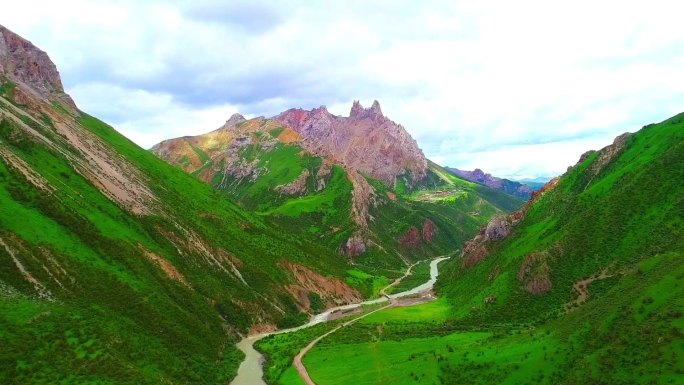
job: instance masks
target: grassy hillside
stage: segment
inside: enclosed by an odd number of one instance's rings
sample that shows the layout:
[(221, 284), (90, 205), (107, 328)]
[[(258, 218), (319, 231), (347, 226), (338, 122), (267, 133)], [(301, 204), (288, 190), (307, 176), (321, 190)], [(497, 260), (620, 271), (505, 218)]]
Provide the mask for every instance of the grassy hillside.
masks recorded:
[(288, 266), (296, 265), (308, 267), (303, 274), (346, 277), (349, 264), (329, 249), (293, 236), (232, 203), (214, 189), (142, 149), (99, 120), (54, 101), (39, 99), (26, 92), (19, 102), (13, 97), (22, 89), (1, 78), (0, 117), (0, 348), (0, 384), (106, 383), (226, 383), (234, 374), (242, 355), (234, 348), (234, 342), (254, 324), (269, 323), (284, 326), (300, 322), (307, 317), (292, 290), (309, 290), (330, 303), (341, 296), (321, 288), (303, 287)]
[[(466, 256), (444, 262), (438, 282), (439, 300), (412, 308), (387, 309), (377, 313), (322, 340), (303, 360), (314, 381), (319, 384), (374, 383), (419, 384), (679, 384), (684, 375), (684, 182), (684, 114), (644, 128), (632, 136), (619, 138), (613, 146), (584, 156), (582, 161), (562, 176), (555, 187), (542, 193), (529, 205), (505, 239), (485, 241), (486, 256), (472, 265)], [(300, 384), (293, 368), (283, 369), (273, 383)], [(275, 349), (279, 336), (265, 348), (270, 356), (282, 361), (289, 351)], [(297, 341), (297, 336), (288, 336), (289, 341)]]

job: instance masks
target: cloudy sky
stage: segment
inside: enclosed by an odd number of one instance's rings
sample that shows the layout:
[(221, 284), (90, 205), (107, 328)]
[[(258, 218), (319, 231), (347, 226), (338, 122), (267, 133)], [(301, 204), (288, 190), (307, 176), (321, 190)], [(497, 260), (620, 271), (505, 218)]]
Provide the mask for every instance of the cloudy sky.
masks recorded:
[(684, 111), (684, 8), (678, 1), (526, 1), (263, 1), (259, 0), (117, 1), (79, 0), (43, 1), (21, 0), (2, 7), (0, 22), (47, 51), (60, 69), (65, 87), (82, 109), (105, 120), (146, 149), (165, 138), (208, 132), (220, 126), (230, 115), (238, 111), (247, 116), (271, 116), (291, 107), (311, 108), (326, 104), (332, 113), (347, 115), (353, 99), (367, 106), (378, 99), (386, 116), (404, 125), (431, 159), (441, 164), (466, 169), (479, 167), (496, 175), (512, 177), (547, 176), (561, 173), (586, 150), (602, 148), (620, 134)]

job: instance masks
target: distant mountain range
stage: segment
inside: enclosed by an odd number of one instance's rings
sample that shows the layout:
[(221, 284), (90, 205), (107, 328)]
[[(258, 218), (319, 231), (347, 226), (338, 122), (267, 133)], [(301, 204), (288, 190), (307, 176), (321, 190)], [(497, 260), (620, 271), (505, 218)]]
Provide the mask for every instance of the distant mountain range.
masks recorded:
[(541, 188), (547, 180), (540, 178), (530, 181), (517, 181), (496, 177), (477, 168), (472, 171), (467, 171), (452, 167), (448, 169), (464, 179), (506, 192), (506, 193), (526, 200), (531, 198), (532, 192)]

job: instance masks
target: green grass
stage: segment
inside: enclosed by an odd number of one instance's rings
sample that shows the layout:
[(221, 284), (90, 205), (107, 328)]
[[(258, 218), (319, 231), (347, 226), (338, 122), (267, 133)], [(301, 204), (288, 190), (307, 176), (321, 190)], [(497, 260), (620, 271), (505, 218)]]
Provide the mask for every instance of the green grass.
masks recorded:
[(411, 323), (422, 322), (441, 323), (445, 321), (450, 317), (451, 311), (451, 306), (443, 297), (434, 301), (419, 305), (413, 306), (390, 308), (373, 314), (359, 321), (360, 323), (369, 324), (402, 323)]
[(292, 361), (295, 355), (313, 339), (317, 336), (326, 332), (334, 328), (337, 323), (324, 323), (293, 333), (289, 333), (273, 335), (260, 340), (255, 343), (255, 348), (263, 354), (266, 359), (266, 363), (264, 366), (264, 379), (269, 383), (279, 383), (284, 376), (288, 383), (298, 383), (290, 379), (299, 377), (295, 370), (294, 375), (285, 373), (292, 367)]
[(411, 269), (411, 274), (405, 277), (397, 284), (393, 286), (388, 290), (387, 289), (388, 294), (401, 292), (412, 288), (418, 286), (423, 283), (428, 281), (430, 277), (430, 260), (426, 260), (418, 263)]
[[(38, 113), (36, 119), (24, 117), (23, 121), (55, 143), (59, 150), (43, 145), (10, 120), (0, 119), (0, 146), (29, 165), (53, 190), (48, 193), (34, 186), (19, 171), (0, 160), (0, 237), (10, 250), (0, 248), (0, 384), (105, 383), (128, 384), (155, 384), (167, 381), (179, 383), (226, 383), (233, 377), (242, 358), (234, 343), (257, 320), (276, 323), (301, 322), (304, 318), (284, 286), (292, 280), (277, 264), (286, 260), (305, 265), (325, 275), (344, 277), (349, 265), (328, 248), (298, 238), (235, 205), (216, 190), (145, 151), (102, 122), (85, 114), (70, 123), (92, 133), (111, 149), (113, 162), (126, 162), (155, 196), (150, 215), (136, 216), (106, 197), (75, 165), (76, 160), (88, 164), (82, 153), (54, 131), (50, 121)], [(142, 250), (149, 250), (173, 265), (189, 283), (189, 287), (169, 278), (156, 263), (147, 259)], [(38, 291), (18, 270), (14, 258), (41, 284), (40, 289), (53, 300), (37, 299)], [(226, 258), (233, 259), (249, 287), (232, 274)], [(0, 102), (2, 113), (16, 114), (9, 106)], [(65, 109), (56, 110), (65, 120), (71, 119)], [(285, 311), (284, 315), (270, 303)]]
[[(289, 199), (279, 206), (265, 212), (263, 214), (268, 215), (296, 217), (300, 217), (304, 214), (318, 213), (323, 215), (322, 225), (327, 225), (336, 218), (347, 213), (341, 212), (335, 204), (339, 199), (339, 197), (348, 195), (351, 191), (351, 184), (346, 178), (345, 170), (338, 166), (334, 166), (331, 171), (332, 175), (330, 182), (330, 187), (323, 190), (322, 192)], [(349, 205), (342, 205), (343, 209)]]
[[(383, 310), (335, 333), (323, 340), (305, 356), (304, 362), (315, 382), (321, 384), (353, 383), (358, 384), (394, 383), (401, 384), (621, 384), (644, 383), (663, 384), (680, 383), (684, 372), (684, 201), (684, 143), (684, 119), (680, 115), (657, 125), (650, 125), (629, 139), (626, 148), (600, 170), (594, 168), (601, 154), (594, 154), (563, 176), (556, 188), (535, 201), (526, 211), (525, 218), (505, 241), (488, 244), (489, 253), (483, 262), (466, 269), (458, 258), (444, 263), (438, 284), (440, 300), (419, 306)], [(523, 290), (517, 276), (525, 255), (544, 251), (550, 268), (551, 292), (533, 295)], [(588, 284), (588, 301), (566, 313), (564, 305), (576, 298), (571, 284), (607, 268), (611, 277)]]
[[(316, 346), (303, 360), (313, 380), (320, 384), (374, 384), (381, 383), (404, 384), (439, 384), (441, 372), (440, 368), (449, 364), (451, 360), (459, 363), (464, 354), (473, 358), (468, 359), (474, 363), (495, 359), (503, 361), (510, 357), (499, 357), (493, 350), (483, 347), (491, 338), (490, 333), (472, 332), (465, 332), (441, 336), (414, 339), (410, 338), (399, 340), (380, 340), (368, 343), (354, 343)], [(524, 351), (525, 347), (517, 344), (511, 344), (517, 350)], [(536, 357), (529, 357), (530, 366), (535, 365)], [(522, 355), (522, 352), (506, 352), (511, 355)]]
[(384, 275), (374, 275), (358, 269), (347, 270), (346, 282), (356, 287), (365, 288), (366, 292), (370, 293), (371, 298), (377, 297), (382, 289), (390, 283), (390, 279)]

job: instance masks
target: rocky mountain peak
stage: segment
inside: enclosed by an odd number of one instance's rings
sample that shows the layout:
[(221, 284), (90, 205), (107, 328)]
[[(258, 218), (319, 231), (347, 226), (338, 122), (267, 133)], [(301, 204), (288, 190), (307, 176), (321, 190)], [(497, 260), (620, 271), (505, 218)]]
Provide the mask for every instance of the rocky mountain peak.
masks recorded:
[(230, 128), (234, 127), (240, 123), (245, 122), (246, 120), (244, 116), (238, 113), (234, 113), (224, 124), (224, 128)]
[(332, 116), (329, 111), (328, 111), (326, 106), (323, 105), (319, 107), (312, 110), (311, 113), (313, 117), (327, 117)]
[(16, 83), (20, 83), (43, 98), (57, 97), (75, 108), (75, 105), (69, 96), (65, 94), (60, 75), (55, 65), (46, 53), (38, 48), (29, 41), (23, 38), (1, 25), (0, 26), (0, 72)]
[(355, 100), (352, 105), (350, 112), (349, 118), (353, 119), (357, 119), (372, 118), (380, 117), (384, 118), (379, 102), (375, 100), (370, 108), (364, 108), (360, 103), (360, 102)]
[(382, 181), (388, 186), (393, 187), (397, 176), (408, 172), (415, 183), (425, 177), (427, 170), (427, 160), (415, 141), (403, 127), (387, 118), (382, 113), (379, 102), (375, 101), (370, 108), (364, 108), (359, 101), (353, 101), (349, 117), (331, 115), (324, 106), (308, 111), (301, 109), (290, 109), (274, 117), (275, 120), (299, 133), (304, 140), (302, 144), (312, 153), (328, 156), (345, 166)]
[(363, 107), (358, 100), (354, 100), (350, 111), (350, 117), (353, 117), (361, 115), (363, 113), (364, 109)]
[(376, 100), (375, 99), (370, 109), (371, 112), (377, 115), (382, 115), (382, 113), (380, 105), (378, 101)]
[(472, 176), (480, 181), (484, 181), (488, 178), (486, 177), (489, 176), (491, 177), (491, 175), (485, 173), (482, 169), (476, 168), (472, 171)]

